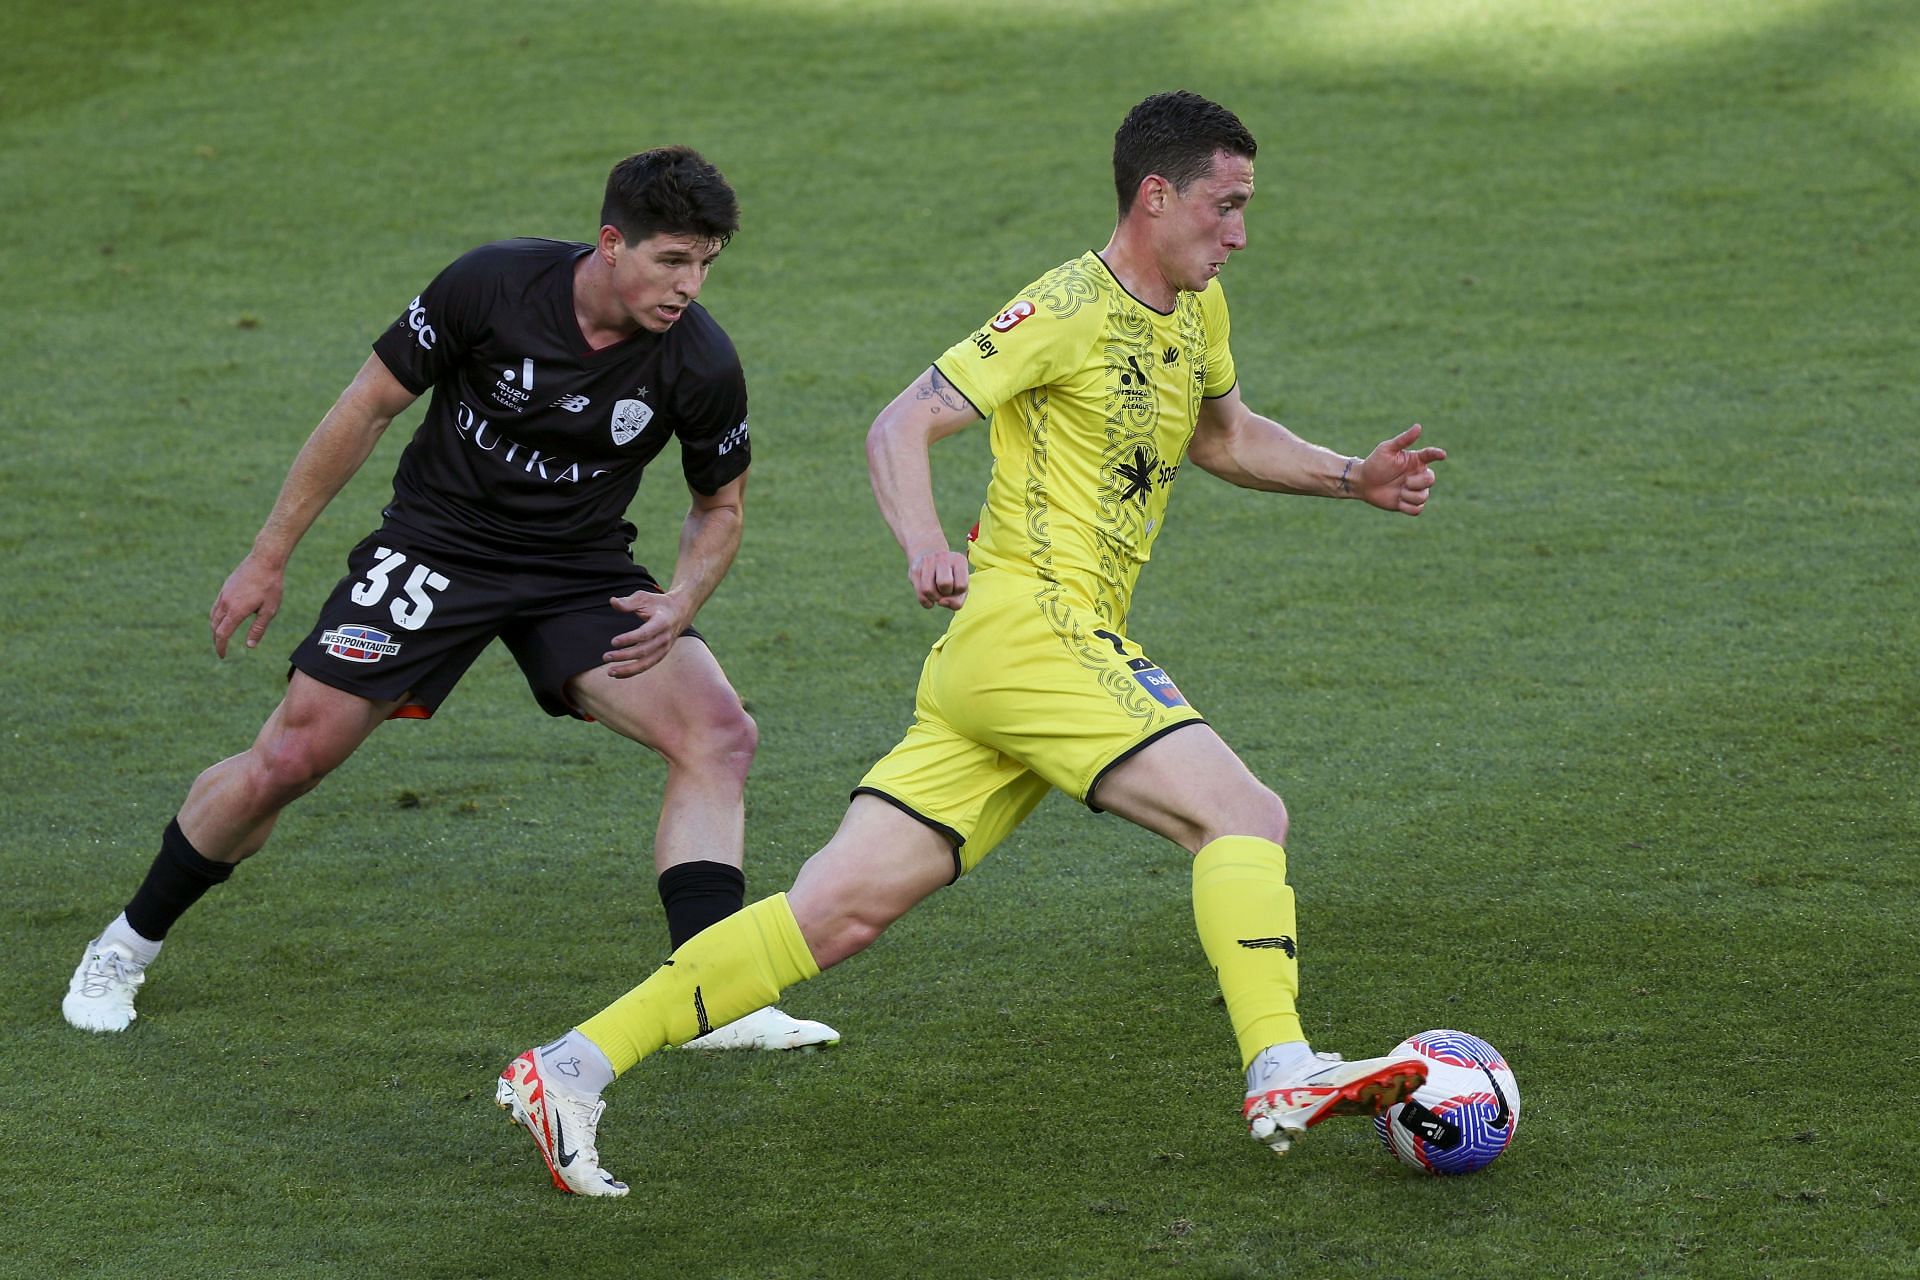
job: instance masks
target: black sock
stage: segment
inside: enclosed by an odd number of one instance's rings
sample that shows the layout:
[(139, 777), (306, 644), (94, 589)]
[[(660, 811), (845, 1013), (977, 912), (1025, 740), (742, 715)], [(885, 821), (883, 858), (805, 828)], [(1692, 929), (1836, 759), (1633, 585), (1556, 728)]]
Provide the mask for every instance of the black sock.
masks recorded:
[(162, 839), (161, 847), (143, 882), (124, 910), (128, 924), (141, 936), (155, 942), (164, 940), (169, 929), (208, 889), (228, 879), (235, 865), (212, 861), (201, 855), (184, 836), (176, 819), (169, 822)]
[(670, 867), (658, 877), (658, 890), (666, 912), (672, 947), (676, 949), (705, 929), (736, 912), (744, 905), (745, 879), (740, 869), (712, 861), (696, 861)]

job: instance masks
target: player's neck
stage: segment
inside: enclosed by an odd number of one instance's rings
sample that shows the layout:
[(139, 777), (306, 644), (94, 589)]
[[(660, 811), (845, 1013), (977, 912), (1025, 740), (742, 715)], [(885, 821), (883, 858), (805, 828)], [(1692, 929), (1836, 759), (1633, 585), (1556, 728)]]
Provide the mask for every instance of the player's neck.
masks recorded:
[(1149, 245), (1140, 237), (1128, 233), (1128, 227), (1124, 223), (1116, 228), (1106, 247), (1098, 254), (1115, 278), (1134, 298), (1162, 314), (1170, 313), (1176, 305), (1179, 289), (1167, 279)]
[(575, 266), (573, 286), (573, 309), (580, 333), (590, 349), (598, 351), (631, 337), (640, 326), (620, 308), (612, 293), (610, 268), (595, 254), (588, 254)]

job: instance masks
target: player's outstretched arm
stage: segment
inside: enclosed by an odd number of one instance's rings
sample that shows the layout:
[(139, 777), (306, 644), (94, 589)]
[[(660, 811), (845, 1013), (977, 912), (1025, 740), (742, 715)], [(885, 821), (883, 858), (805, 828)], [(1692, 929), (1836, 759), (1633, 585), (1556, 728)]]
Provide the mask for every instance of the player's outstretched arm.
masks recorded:
[(672, 582), (665, 593), (640, 592), (610, 600), (614, 607), (640, 617), (639, 627), (615, 637), (603, 658), (612, 677), (627, 678), (649, 669), (663, 659), (730, 568), (740, 546), (744, 523), (744, 494), (748, 473), (744, 472), (710, 496), (690, 487), (692, 503), (683, 524)]
[(876, 418), (867, 436), (866, 446), (871, 482), (881, 513), (907, 558), (910, 584), (923, 609), (939, 605), (956, 611), (966, 599), (968, 569), (965, 553), (951, 550), (933, 501), (929, 453), (931, 444), (980, 419), (977, 410), (932, 366), (924, 374), (900, 393)]
[(1187, 456), (1203, 469), (1241, 487), (1292, 494), (1360, 499), (1382, 509), (1418, 515), (1436, 478), (1430, 466), (1446, 457), (1440, 448), (1413, 448), (1422, 431), (1418, 424), (1378, 446), (1365, 458), (1350, 457), (1311, 443), (1244, 405), (1237, 387), (1225, 396), (1203, 401)]
[(224, 659), (230, 637), (249, 616), (254, 619), (246, 634), (245, 647), (256, 648), (279, 608), (283, 592), (285, 568), (299, 540), (330, 501), (367, 460), (387, 426), (417, 398), (396, 379), (378, 355), (371, 355), (306, 441), (294, 461), (272, 509), (247, 555), (226, 579), (209, 613), (215, 653)]

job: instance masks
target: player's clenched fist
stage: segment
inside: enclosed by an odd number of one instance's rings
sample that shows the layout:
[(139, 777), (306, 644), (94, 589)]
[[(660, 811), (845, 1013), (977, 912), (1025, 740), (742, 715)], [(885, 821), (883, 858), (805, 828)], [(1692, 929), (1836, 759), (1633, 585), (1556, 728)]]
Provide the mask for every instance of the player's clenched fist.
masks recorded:
[(912, 558), (909, 567), (910, 581), (919, 602), (924, 609), (936, 605), (957, 611), (964, 602), (967, 592), (969, 569), (966, 554), (942, 549), (922, 553)]

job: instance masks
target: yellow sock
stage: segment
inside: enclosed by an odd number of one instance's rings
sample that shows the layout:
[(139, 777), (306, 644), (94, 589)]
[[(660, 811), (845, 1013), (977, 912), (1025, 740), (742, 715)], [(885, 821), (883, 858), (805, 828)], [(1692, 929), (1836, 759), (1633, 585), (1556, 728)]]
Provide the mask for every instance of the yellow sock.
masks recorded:
[(1231, 836), (1212, 841), (1200, 850), (1193, 861), (1193, 900), (1196, 929), (1222, 990), (1245, 1068), (1259, 1052), (1274, 1044), (1305, 1039), (1297, 1012), (1298, 975), (1294, 893), (1285, 881), (1286, 854), (1280, 845), (1257, 837)]
[(682, 1044), (773, 1002), (784, 989), (820, 973), (784, 894), (777, 894), (738, 911), (691, 938), (654, 974), (595, 1016), (580, 1024), (578, 1029), (607, 1055), (617, 1077), (666, 1044)]

